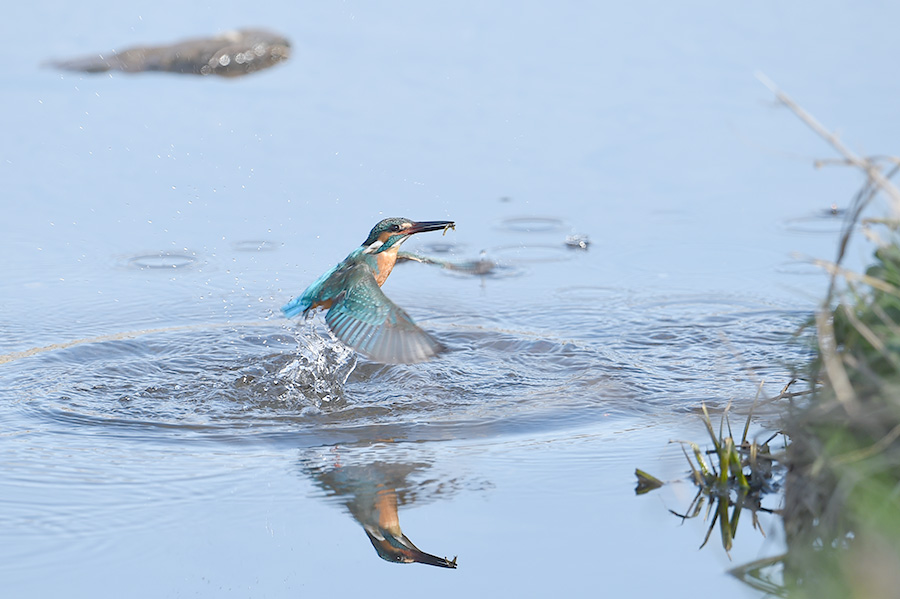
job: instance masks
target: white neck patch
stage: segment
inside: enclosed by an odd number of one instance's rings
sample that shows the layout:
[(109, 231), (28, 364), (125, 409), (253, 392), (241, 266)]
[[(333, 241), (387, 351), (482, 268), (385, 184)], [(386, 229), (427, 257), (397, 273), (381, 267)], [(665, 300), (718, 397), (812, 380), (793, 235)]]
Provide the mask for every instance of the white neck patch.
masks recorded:
[(365, 249), (363, 253), (370, 254), (374, 252), (380, 248), (383, 244), (383, 241), (377, 240), (371, 244)]
[[(383, 242), (379, 240), (376, 240), (365, 249), (363, 253), (368, 254), (374, 253), (380, 249), (383, 245)], [(402, 237), (392, 245), (390, 249), (397, 249), (411, 236), (407, 235)]]

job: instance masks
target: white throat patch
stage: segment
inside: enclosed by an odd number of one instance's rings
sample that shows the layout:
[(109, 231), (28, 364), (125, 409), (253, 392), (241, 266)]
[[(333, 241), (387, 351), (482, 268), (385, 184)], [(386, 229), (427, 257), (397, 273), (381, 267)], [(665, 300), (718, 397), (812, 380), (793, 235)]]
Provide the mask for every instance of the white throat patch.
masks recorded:
[[(376, 240), (365, 249), (363, 253), (368, 254), (374, 253), (380, 249), (383, 245), (383, 242), (379, 240)], [(407, 235), (401, 238), (396, 242), (392, 245), (390, 249), (396, 249), (400, 247), (410, 236)]]
[(374, 252), (380, 248), (383, 244), (383, 241), (377, 240), (371, 244), (365, 249), (363, 253), (370, 254)]

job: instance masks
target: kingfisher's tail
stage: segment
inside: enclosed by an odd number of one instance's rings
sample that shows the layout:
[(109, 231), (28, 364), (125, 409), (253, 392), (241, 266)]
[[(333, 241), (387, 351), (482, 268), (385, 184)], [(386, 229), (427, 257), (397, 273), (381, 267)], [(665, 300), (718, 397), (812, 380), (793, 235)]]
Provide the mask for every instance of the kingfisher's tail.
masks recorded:
[(287, 318), (291, 318), (301, 314), (301, 313), (305, 312), (308, 307), (306, 302), (301, 301), (302, 297), (296, 297), (280, 308)]

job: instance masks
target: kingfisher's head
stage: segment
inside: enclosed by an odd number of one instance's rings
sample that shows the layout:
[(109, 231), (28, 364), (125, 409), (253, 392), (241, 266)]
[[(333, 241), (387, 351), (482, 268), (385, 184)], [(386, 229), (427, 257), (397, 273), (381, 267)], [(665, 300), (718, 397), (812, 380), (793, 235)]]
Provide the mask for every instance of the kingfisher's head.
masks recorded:
[(455, 227), (454, 221), (429, 221), (417, 222), (403, 217), (393, 217), (381, 220), (372, 229), (362, 245), (365, 249), (365, 253), (379, 253), (399, 246), (413, 234)]

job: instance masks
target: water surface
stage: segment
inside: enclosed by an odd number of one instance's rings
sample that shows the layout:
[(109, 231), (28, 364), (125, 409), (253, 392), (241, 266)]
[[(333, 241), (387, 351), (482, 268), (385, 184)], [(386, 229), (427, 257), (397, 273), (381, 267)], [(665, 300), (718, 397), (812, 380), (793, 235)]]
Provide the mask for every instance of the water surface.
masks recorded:
[[(890, 7), (759, 4), (748, 7), (642, 3), (619, 6), (454, 4), (451, 10), (403, 3), (377, 8), (355, 3), (186, 6), (171, 3), (70, 5), (47, 2), (9, 7), (2, 119), (6, 218), (0, 221), (3, 283), (0, 291), (0, 588), (5, 596), (279, 596), (366, 593), (378, 587), (437, 597), (486, 593), (694, 597), (697, 586), (685, 573), (703, 573), (705, 591), (759, 597), (723, 572), (726, 567), (782, 551), (778, 522), (761, 518), (767, 537), (742, 529), (730, 559), (714, 542), (698, 552), (707, 525), (668, 514), (686, 509), (695, 489), (679, 481), (643, 498), (633, 496), (635, 466), (668, 480), (684, 480), (686, 463), (674, 439), (704, 440), (698, 407), (746, 409), (760, 385), (774, 395), (809, 353), (790, 339), (824, 290), (825, 279), (793, 253), (832, 258), (840, 220), (829, 209), (850, 199), (858, 181), (843, 169), (809, 169), (828, 150), (770, 98), (752, 75), (761, 69), (866, 153), (890, 153), (898, 136), (889, 59), (897, 52)], [(422, 235), (403, 248), (460, 263), (491, 263), (479, 275), (410, 262), (397, 267), (384, 291), (451, 349), (435, 362), (390, 367), (360, 360), (332, 339), (320, 320), (286, 322), (277, 308), (361, 242), (377, 219), (400, 215), (423, 220), (454, 219), (456, 231)], [(291, 39), (292, 58), (276, 68), (231, 81), (163, 75), (75, 74), (39, 67), (43, 61), (263, 25)], [(425, 553), (458, 560), (457, 570), (385, 563), (367, 533), (403, 534)], [(590, 241), (585, 250), (565, 243), (573, 234)], [(774, 415), (764, 413), (754, 432), (773, 425)]]

